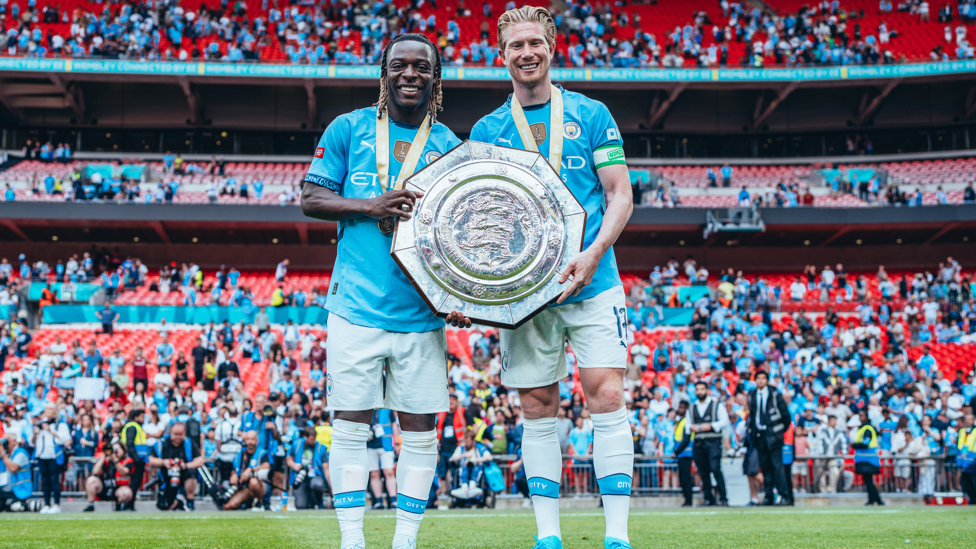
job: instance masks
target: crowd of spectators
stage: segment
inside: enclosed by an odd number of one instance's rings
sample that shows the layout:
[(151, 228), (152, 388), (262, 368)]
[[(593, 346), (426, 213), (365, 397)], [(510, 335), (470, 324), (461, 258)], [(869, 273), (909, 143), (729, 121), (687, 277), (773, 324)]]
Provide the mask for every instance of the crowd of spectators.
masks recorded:
[[(976, 326), (972, 276), (950, 257), (934, 271), (892, 276), (881, 267), (874, 275), (878, 296), (864, 274), (848, 274), (843, 267), (810, 268), (787, 285), (727, 270), (716, 277), (690, 257), (683, 264), (674, 259), (644, 280), (631, 281), (628, 289), (629, 349), (625, 397), (638, 457), (634, 490), (678, 489), (675, 471), (647, 464), (674, 458), (679, 404), (695, 402), (694, 383), (702, 381), (727, 410), (730, 424), (723, 432), (725, 452), (737, 456), (746, 452), (747, 395), (755, 386), (756, 372), (765, 371), (786, 400), (795, 430), (795, 456), (847, 456), (863, 409), (880, 435), (882, 454), (890, 458), (890, 490), (924, 493), (964, 489), (952, 468), (960, 429), (971, 427), (976, 385), (973, 381), (973, 353), (964, 363), (940, 352), (935, 345), (952, 344), (971, 350)], [(213, 497), (230, 508), (251, 507), (259, 510), (277, 505), (287, 467), (297, 474), (305, 467), (290, 459), (301, 439), (323, 453), (308, 474), (319, 479), (302, 500), (303, 508), (327, 505), (329, 425), (325, 333), (291, 324), (273, 326), (262, 310), (251, 324), (204, 326), (190, 352), (178, 352), (170, 341), (169, 328), (161, 324), (155, 349), (138, 348), (128, 357), (119, 350), (77, 340), (37, 347), (25, 322), (0, 325), (0, 350), (28, 360), (20, 369), (3, 372), (3, 423), (7, 438), (32, 451), (49, 442), (76, 457), (65, 482), (88, 489), (89, 501), (109, 499), (129, 508), (133, 471), (146, 464), (150, 479), (160, 478), (163, 508), (191, 510), (198, 487), (191, 469), (213, 468)], [(461, 334), (470, 362), (452, 354), (447, 361), (452, 410), (438, 419), (441, 462), (437, 492), (465, 501), (481, 496), (487, 456), (505, 455), (512, 474), (505, 489), (527, 493), (518, 465), (522, 413), (517, 393), (500, 385), (501, 360), (497, 332), (476, 327)], [(560, 384), (559, 437), (566, 458), (566, 493), (594, 493), (591, 466), (592, 423), (580, 389), (575, 356), (567, 346), (567, 376)], [(831, 460), (821, 483), (810, 465), (795, 464), (791, 471), (798, 491), (834, 492), (853, 489), (853, 475)], [(240, 452), (254, 452), (258, 442), (267, 453), (270, 484), (251, 483), (234, 464)], [(104, 399), (75, 401), (71, 379), (97, 377), (105, 380)], [(663, 306), (693, 308), (689, 325), (676, 330), (658, 329)], [(62, 469), (38, 462), (47, 513), (58, 512), (59, 487), (45, 471)], [(375, 508), (393, 505), (387, 496), (395, 493), (392, 476), (378, 471), (371, 489)], [(824, 313), (775, 313), (783, 302), (806, 303), (810, 291), (829, 306)], [(381, 450), (396, 453), (396, 419), (379, 414), (375, 420), (391, 444)], [(122, 436), (134, 420), (145, 434), (149, 457), (140, 458), (130, 436)], [(675, 290), (690, 285), (708, 288), (693, 301), (679, 302)], [(114, 264), (111, 254), (87, 255), (82, 261), (91, 267)], [(200, 271), (188, 266), (175, 280), (196, 286)], [(289, 264), (283, 260), (274, 273), (278, 281), (287, 281)], [(833, 304), (858, 303), (854, 312), (836, 313)], [(232, 286), (234, 268), (217, 277)], [(185, 437), (192, 446), (183, 460), (180, 448)], [(171, 443), (180, 458), (162, 458)], [(147, 275), (133, 264), (134, 277)], [(40, 460), (57, 459), (55, 451)]]
[[(21, 284), (33, 282), (46, 284), (39, 307), (59, 302), (52, 289), (51, 282), (60, 283), (59, 293), (74, 295), (78, 284), (92, 283), (101, 286), (105, 300), (109, 305), (121, 295), (145, 287), (149, 292), (164, 295), (180, 293), (182, 306), (224, 305), (241, 309), (249, 316), (258, 310), (252, 289), (241, 282), (241, 273), (236, 267), (223, 265), (209, 278), (205, 277), (203, 269), (192, 262), (178, 264), (174, 262), (161, 266), (156, 276), (152, 276), (148, 266), (136, 257), (121, 255), (118, 249), (112, 250), (93, 246), (88, 252), (73, 255), (66, 261), (59, 259), (53, 267), (44, 260), (30, 262), (24, 253), (19, 255), (17, 271), (7, 258), (0, 259), (0, 305), (13, 305), (16, 309), (20, 299), (17, 291)], [(315, 287), (307, 288), (290, 284), (287, 278), (289, 259), (282, 259), (275, 271), (275, 288), (270, 292), (270, 307), (324, 307), (326, 299), (325, 289)]]
[[(152, 204), (172, 204), (180, 192), (181, 184), (176, 180), (176, 176), (193, 175), (209, 176), (204, 192), (208, 202), (215, 205), (222, 196), (239, 197), (246, 200), (252, 197), (258, 201), (264, 199), (265, 185), (259, 178), (249, 181), (226, 175), (224, 155), (212, 157), (209, 162), (185, 162), (180, 153), (167, 152), (163, 158), (164, 172), (158, 182), (151, 188), (141, 185), (138, 179), (127, 177), (120, 169), (118, 174), (103, 175), (99, 170), (88, 173), (84, 166), (77, 166), (65, 176), (55, 173), (40, 174), (34, 171), (29, 182), (29, 191), (32, 196), (63, 196), (65, 201), (110, 201)], [(69, 144), (59, 144), (55, 149), (50, 142), (42, 144), (28, 140), (23, 150), (23, 158), (49, 163), (71, 163), (71, 150)], [(298, 204), (300, 189), (294, 185), (280, 192), (278, 203), (282, 206)], [(4, 200), (8, 202), (17, 200), (16, 194), (8, 182), (6, 186)]]
[[(727, 452), (740, 455), (746, 450), (747, 393), (755, 388), (755, 372), (766, 371), (786, 400), (796, 429), (795, 455), (847, 455), (859, 425), (858, 412), (865, 409), (879, 434), (883, 454), (918, 458), (941, 457), (951, 466), (960, 429), (972, 427), (972, 410), (976, 402), (973, 373), (975, 354), (970, 353), (966, 363), (942, 354), (944, 363), (934, 356), (933, 343), (973, 344), (976, 325), (973, 281), (951, 257), (934, 272), (889, 276), (882, 266), (876, 275), (879, 295), (873, 295), (864, 275), (849, 275), (841, 265), (819, 271), (811, 265), (787, 287), (769, 284), (763, 277), (749, 279), (731, 269), (720, 274), (716, 293), (683, 305), (695, 308), (690, 325), (667, 338), (662, 334), (635, 340), (627, 373), (635, 438), (647, 453), (668, 457), (674, 446), (675, 411), (681, 401), (695, 401), (694, 382), (704, 379), (713, 397), (725, 402), (732, 425), (724, 434)], [(665, 269), (656, 268), (648, 280), (632, 284), (628, 298), (628, 317), (634, 334), (652, 328), (662, 318), (661, 304), (677, 305), (670, 290), (677, 282), (696, 282), (709, 274), (690, 257), (682, 265), (673, 259)], [(895, 460), (896, 490), (924, 493), (961, 488), (958, 474), (944, 476), (936, 486), (934, 461), (924, 460), (920, 469), (907, 460)], [(811, 468), (793, 465), (794, 482), (805, 490), (838, 491), (850, 486), (854, 475), (822, 463), (825, 483), (815, 488)], [(820, 302), (857, 302), (854, 313), (839, 314), (829, 305), (824, 313), (771, 314), (783, 302), (803, 303), (807, 292), (818, 293)]]
[[(498, 15), (488, 1), (474, 14), (461, 0), (439, 20), (436, 1), (412, 0), (408, 3), (335, 1), (324, 5), (263, 0), (259, 10), (243, 2), (202, 5), (196, 11), (184, 9), (178, 2), (141, 0), (90, 9), (62, 10), (52, 2), (4, 0), (0, 6), (0, 52), (33, 57), (100, 57), (150, 61), (161, 60), (242, 62), (273, 59), (305, 64), (377, 64), (383, 45), (390, 37), (403, 32), (426, 33), (439, 46), (445, 66), (500, 65), (492, 24)], [(688, 67), (763, 66), (768, 63), (784, 66), (869, 64), (904, 62), (907, 56), (891, 53), (889, 43), (908, 29), (894, 29), (883, 17), (893, 9), (890, 1), (882, 0), (866, 20), (865, 9), (846, 7), (838, 0), (814, 1), (792, 13), (773, 13), (740, 1), (718, 0), (717, 9), (688, 12), (688, 21), (659, 37), (644, 28), (660, 28), (657, 24), (643, 25), (640, 11), (623, 3), (611, 4), (580, 0), (571, 0), (562, 11), (552, 6), (559, 32), (559, 50), (553, 65), (564, 67)], [(965, 23), (974, 20), (973, 3), (962, 0), (954, 11), (948, 4), (939, 9), (938, 21), (946, 23), (946, 43), (932, 46), (932, 61), (972, 58), (973, 48), (967, 40)], [(913, 0), (898, 3), (896, 10), (918, 14), (919, 23), (930, 21), (929, 1)], [(69, 25), (68, 30), (42, 30), (38, 23)], [(504, 9), (516, 6), (510, 0)]]

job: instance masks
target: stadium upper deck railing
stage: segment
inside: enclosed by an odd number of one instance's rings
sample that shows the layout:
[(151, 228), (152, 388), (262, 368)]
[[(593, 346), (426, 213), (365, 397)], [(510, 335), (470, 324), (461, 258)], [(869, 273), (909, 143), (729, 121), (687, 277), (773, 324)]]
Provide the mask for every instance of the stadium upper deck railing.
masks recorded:
[[(553, 80), (566, 82), (577, 81), (608, 82), (741, 82), (835, 81), (963, 75), (976, 73), (976, 59), (945, 62), (883, 65), (863, 65), (786, 68), (714, 68), (661, 69), (603, 68), (552, 68)], [(0, 72), (27, 72), (136, 75), (315, 79), (374, 80), (379, 77), (379, 67), (363, 65), (315, 65), (259, 63), (191, 62), (154, 62), (119, 60), (79, 59), (45, 59), (0, 57)], [(443, 67), (443, 79), (449, 81), (506, 81), (510, 78), (506, 68), (472, 67)]]

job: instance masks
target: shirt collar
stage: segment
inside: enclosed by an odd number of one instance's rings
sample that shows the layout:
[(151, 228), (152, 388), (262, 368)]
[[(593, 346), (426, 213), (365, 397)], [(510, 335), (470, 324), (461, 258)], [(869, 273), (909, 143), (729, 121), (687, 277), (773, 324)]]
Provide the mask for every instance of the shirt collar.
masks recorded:
[[(542, 104), (527, 106), (522, 106), (524, 110), (537, 110), (544, 107), (549, 105), (551, 102), (551, 98), (550, 100)], [(510, 108), (513, 94), (509, 94), (508, 98), (505, 105)], [(555, 84), (553, 85), (561, 91), (561, 92), (565, 92), (565, 89), (559, 84)]]

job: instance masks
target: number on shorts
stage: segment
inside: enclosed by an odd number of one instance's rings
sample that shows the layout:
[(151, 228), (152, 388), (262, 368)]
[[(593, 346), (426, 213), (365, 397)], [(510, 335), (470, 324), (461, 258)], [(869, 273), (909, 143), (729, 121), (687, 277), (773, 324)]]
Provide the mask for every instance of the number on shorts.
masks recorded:
[(626, 329), (627, 321), (626, 313), (626, 309), (622, 308), (612, 307), (615, 315), (618, 332), (618, 336), (622, 341), (624, 338), (624, 334)]

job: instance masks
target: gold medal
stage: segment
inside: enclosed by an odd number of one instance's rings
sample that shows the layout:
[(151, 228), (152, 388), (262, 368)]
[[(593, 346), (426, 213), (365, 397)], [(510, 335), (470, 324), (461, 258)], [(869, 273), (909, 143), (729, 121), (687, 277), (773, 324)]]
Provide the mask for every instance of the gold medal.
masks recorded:
[[(549, 135), (550, 143), (549, 162), (558, 175), (561, 170), (561, 160), (563, 145), (563, 103), (560, 89), (553, 85), (551, 89), (551, 105)], [(538, 153), (538, 147), (546, 138), (546, 129), (543, 123), (529, 125), (523, 110), (517, 98), (513, 92), (511, 102), (511, 109), (513, 119), (523, 143), (524, 149)]]
[(381, 232), (385, 235), (389, 235), (393, 233), (395, 225), (395, 221), (393, 216), (381, 218), (378, 222), (378, 227)]

